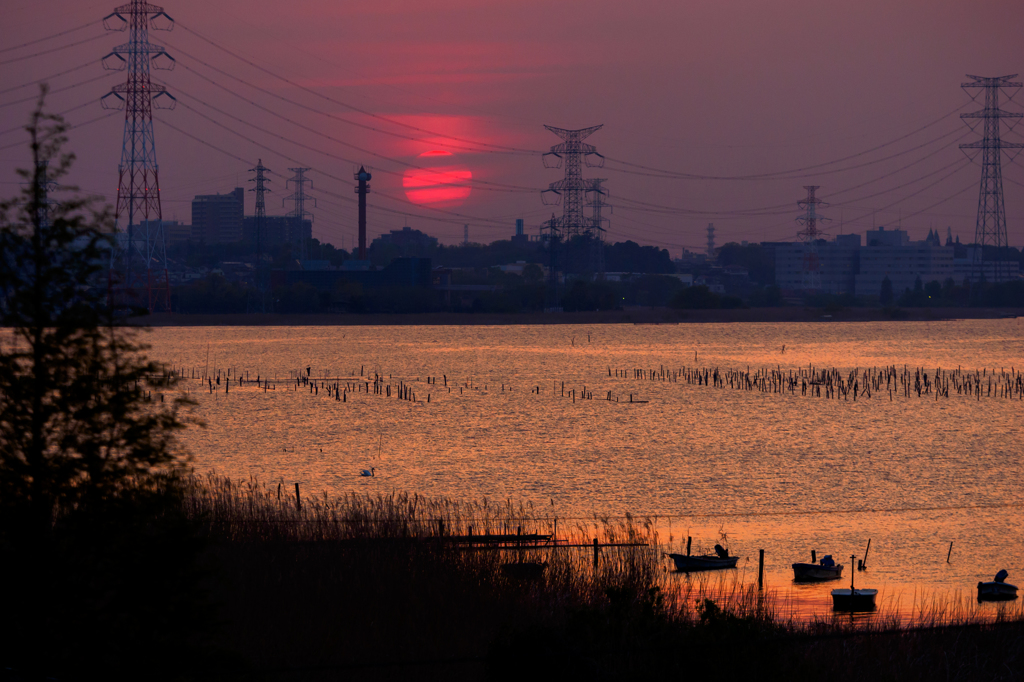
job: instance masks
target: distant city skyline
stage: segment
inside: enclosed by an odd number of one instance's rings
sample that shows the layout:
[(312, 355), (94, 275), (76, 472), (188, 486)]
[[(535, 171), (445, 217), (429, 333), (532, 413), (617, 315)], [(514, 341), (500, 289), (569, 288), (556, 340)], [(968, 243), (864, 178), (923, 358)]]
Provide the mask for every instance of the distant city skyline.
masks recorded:
[[(175, 31), (150, 33), (177, 61), (175, 70), (152, 72), (179, 101), (175, 111), (154, 111), (164, 219), (189, 220), (192, 197), (244, 188), (258, 157), (272, 172), (267, 214), (283, 214), (289, 166), (309, 166), (315, 198), (313, 237), (339, 245), (352, 245), (357, 228), (352, 172), (364, 163), (374, 174), (369, 210), (369, 238), (409, 225), (450, 244), (461, 243), (467, 222), (476, 241), (488, 242), (514, 234), (516, 218), (524, 218), (528, 234), (561, 207), (543, 205), (539, 192), (563, 176), (559, 170), (544, 167), (539, 156), (558, 141), (542, 125), (576, 128), (605, 124), (589, 141), (609, 160), (603, 169), (584, 168), (585, 177), (604, 177), (613, 209), (607, 239), (667, 247), (674, 258), (685, 248), (702, 251), (708, 222), (715, 222), (717, 243), (795, 240), (804, 184), (821, 185), (825, 233), (864, 232), (877, 225), (900, 226), (918, 240), (932, 228), (973, 241), (980, 171), (956, 146), (979, 138), (958, 117), (981, 107), (959, 88), (967, 74), (998, 76), (1024, 72), (1017, 34), (1024, 10), (1019, 2), (865, 2), (830, 8), (799, 0), (698, 3), (507, 3), (495, 6), (459, 0), (427, 4), (402, 0), (349, 7), (336, 4), (177, 0), (161, 4), (177, 23)], [(100, 61), (125, 35), (104, 31), (100, 21), (117, 3), (54, 1), (44, 4), (13, 1), (0, 28), (0, 146), (4, 197), (18, 190), (13, 169), (28, 164), (23, 134), (14, 130), (28, 119), (36, 90), (17, 86), (73, 69), (50, 79), (49, 111), (65, 111), (72, 126), (102, 117), (99, 100), (124, 74), (104, 71)], [(114, 202), (124, 116), (116, 113), (71, 131), (69, 149), (79, 156), (71, 181)], [(444, 163), (472, 175), (470, 194), (434, 210), (412, 203), (404, 185), (433, 151), (449, 152)], [(1024, 166), (1003, 156), (1009, 245), (1024, 245)], [(247, 191), (245, 214), (252, 214), (254, 197)], [(17, 47), (67, 30), (65, 36)], [(689, 174), (673, 178), (653, 168)], [(1006, 136), (1024, 142), (1020, 128)], [(764, 176), (724, 180), (707, 176)]]

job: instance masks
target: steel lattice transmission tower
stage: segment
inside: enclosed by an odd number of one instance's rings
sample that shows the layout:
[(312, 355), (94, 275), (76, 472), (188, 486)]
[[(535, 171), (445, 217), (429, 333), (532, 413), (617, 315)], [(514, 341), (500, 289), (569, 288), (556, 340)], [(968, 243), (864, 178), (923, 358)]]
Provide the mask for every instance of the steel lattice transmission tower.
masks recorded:
[(803, 186), (807, 191), (807, 198), (798, 202), (798, 206), (806, 212), (795, 220), (805, 228), (797, 234), (805, 244), (803, 259), (803, 289), (807, 291), (821, 291), (820, 261), (817, 246), (817, 240), (821, 239), (825, 233), (817, 228), (817, 222), (828, 220), (817, 213), (817, 207), (826, 205), (822, 200), (816, 197), (815, 193), (819, 186)]
[(270, 170), (262, 165), (262, 160), (259, 158), (257, 166), (249, 171), (257, 174), (248, 182), (254, 182), (255, 186), (248, 191), (255, 192), (256, 197), (255, 206), (255, 235), (256, 259), (255, 272), (256, 288), (260, 296), (259, 311), (265, 313), (265, 303), (266, 287), (265, 270), (263, 262), (263, 243), (266, 213), (265, 204), (266, 183), (271, 181), (264, 175)]
[(996, 247), (993, 277), (996, 282), (1005, 281), (1009, 276), (1008, 269), (1003, 266), (1001, 250), (1008, 246), (1001, 164), (1001, 151), (1005, 149), (1024, 149), (1024, 144), (1001, 141), (1001, 119), (1020, 119), (1024, 114), (999, 109), (1000, 90), (1016, 90), (1022, 87), (1022, 83), (1010, 81), (1017, 75), (987, 78), (967, 74), (971, 81), (962, 83), (961, 87), (968, 92), (975, 89), (985, 90), (985, 107), (979, 111), (960, 115), (974, 129), (973, 121), (980, 119), (984, 122), (983, 136), (981, 140), (960, 145), (961, 150), (982, 149), (982, 169), (977, 216), (975, 242), (978, 246), (973, 270), (979, 281), (985, 279), (983, 250), (987, 244)]
[(707, 233), (706, 255), (708, 260), (713, 261), (715, 257), (715, 229), (713, 223), (709, 223), (706, 231)]
[(115, 215), (118, 233), (111, 261), (111, 304), (146, 305), (150, 311), (170, 308), (170, 292), (152, 117), (152, 107), (173, 108), (175, 100), (162, 85), (151, 83), (150, 68), (173, 69), (174, 61), (163, 47), (150, 43), (148, 36), (149, 29), (170, 31), (174, 21), (159, 7), (140, 0), (133, 1), (118, 7), (103, 20), (105, 28), (112, 31), (128, 31), (128, 42), (118, 46), (102, 60), (106, 69), (127, 71), (126, 83), (114, 86), (100, 101), (105, 108), (125, 108), (125, 120)]
[[(588, 187), (582, 176), (582, 166), (585, 158), (588, 166), (603, 167), (604, 157), (599, 154), (594, 146), (583, 143), (585, 139), (604, 126), (600, 125), (578, 130), (568, 130), (545, 125), (544, 127), (565, 140), (562, 144), (552, 146), (550, 152), (543, 155), (546, 167), (564, 167), (564, 179), (550, 184), (548, 189), (544, 193), (552, 193), (561, 199), (563, 210), (560, 227), (564, 239), (568, 240), (578, 235), (590, 233), (591, 223), (583, 214), (584, 195)], [(597, 157), (600, 161), (594, 165), (589, 162), (590, 157)], [(558, 160), (554, 165), (549, 165), (550, 156)]]
[(587, 193), (591, 195), (587, 207), (591, 209), (590, 224), (590, 233), (592, 237), (590, 241), (590, 256), (589, 269), (597, 278), (603, 278), (604, 270), (604, 242), (605, 224), (610, 221), (603, 216), (603, 208), (608, 207), (610, 213), (612, 208), (605, 200), (609, 192), (602, 186), (607, 179), (596, 178), (587, 180)]
[(546, 301), (545, 310), (550, 311), (561, 311), (559, 292), (559, 278), (558, 274), (561, 266), (559, 256), (561, 248), (562, 235), (560, 231), (560, 221), (553, 213), (550, 220), (545, 223), (548, 234), (549, 267), (546, 291)]
[(293, 209), (288, 215), (292, 218), (293, 232), (291, 239), (293, 249), (297, 249), (295, 256), (302, 260), (308, 260), (309, 238), (305, 233), (303, 222), (307, 216), (312, 220), (312, 214), (305, 210), (305, 201), (311, 200), (316, 204), (315, 198), (309, 197), (305, 194), (305, 185), (308, 181), (312, 187), (312, 181), (305, 177), (305, 172), (311, 168), (289, 168), (295, 175), (287, 180), (286, 183), (294, 183), (295, 188), (292, 195), (283, 201), (293, 201)]

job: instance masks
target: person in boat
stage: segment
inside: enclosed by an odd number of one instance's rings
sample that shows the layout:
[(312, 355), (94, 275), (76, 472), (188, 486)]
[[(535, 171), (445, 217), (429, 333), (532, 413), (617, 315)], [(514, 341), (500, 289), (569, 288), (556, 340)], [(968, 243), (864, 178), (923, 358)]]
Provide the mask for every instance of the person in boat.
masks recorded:
[(728, 555), (728, 550), (723, 547), (719, 544), (717, 544), (713, 547), (715, 552), (718, 557), (723, 559), (728, 558), (729, 554)]
[(1003, 583), (1008, 576), (1008, 572), (1004, 569), (1001, 569), (995, 576), (994, 581), (999, 583)]
[(831, 555), (826, 555), (819, 561), (820, 567), (830, 568), (834, 567), (835, 563)]

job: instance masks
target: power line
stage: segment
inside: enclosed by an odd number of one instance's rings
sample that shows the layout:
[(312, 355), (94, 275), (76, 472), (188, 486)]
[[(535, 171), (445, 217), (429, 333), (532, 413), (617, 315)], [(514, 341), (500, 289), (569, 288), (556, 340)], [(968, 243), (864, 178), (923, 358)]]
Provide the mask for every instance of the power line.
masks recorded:
[[(714, 216), (751, 217), (770, 215), (779, 215), (791, 212), (789, 203), (759, 208), (736, 211), (702, 211), (666, 206), (625, 198), (619, 198), (626, 203), (620, 205), (624, 209), (664, 215), (679, 214), (698, 216)], [(892, 192), (925, 179), (961, 163), (959, 159), (952, 163), (915, 179), (873, 194), (846, 201), (835, 205), (845, 205), (861, 201)], [(920, 159), (890, 173), (852, 187), (834, 192), (827, 196), (832, 197), (860, 188), (896, 174), (922, 162), (946, 149), (942, 147)]]
[[(876, 210), (886, 210), (933, 187), (939, 184), (971, 164), (969, 163), (959, 166), (950, 173), (940, 178), (934, 182), (882, 208)], [(908, 215), (907, 218), (912, 217), (943, 203), (962, 193), (967, 190), (963, 190), (956, 194), (948, 196), (935, 204), (924, 209)], [(872, 209), (872, 211), (865, 214), (850, 222), (857, 222), (870, 216), (876, 209)]]
[(40, 78), (34, 79), (21, 85), (8, 88), (4, 90), (0, 90), (0, 96), (7, 93), (44, 82), (48, 82), (50, 79), (57, 78), (82, 69), (96, 66), (91, 62), (86, 62), (66, 70)]
[(0, 66), (9, 64), (56, 52), (78, 46), (87, 43), (92, 42), (105, 37), (104, 33), (76, 42), (55, 47), (32, 54), (17, 57), (5, 60), (0, 62)]
[(620, 169), (611, 168), (620, 172), (642, 175), (652, 174), (657, 177), (677, 179), (710, 180), (759, 180), (768, 179), (780, 176), (787, 176), (833, 165), (864, 156), (897, 143), (921, 132), (939, 123), (953, 115), (967, 105), (960, 105), (951, 111), (923, 126), (911, 132), (889, 141), (858, 153), (823, 163), (789, 170), (757, 174), (730, 176), (720, 176), (685, 173), (632, 163), (612, 157), (607, 157), (608, 161), (643, 170), (649, 173), (642, 173)]
[(956, 172), (965, 167), (972, 164), (969, 160), (965, 163), (963, 159), (959, 159), (952, 163), (913, 180), (873, 194), (846, 201), (833, 204), (835, 206), (846, 206), (853, 203), (856, 203), (898, 190), (921, 181), (955, 166), (957, 166), (952, 175)]
[[(95, 99), (91, 99), (81, 104), (56, 113), (59, 116), (64, 116), (72, 112), (85, 107), (95, 105)], [(0, 136), (6, 135), (15, 132), (25, 130), (25, 125), (23, 124), (1, 131), (0, 132)]]
[[(430, 171), (431, 169), (380, 154), (365, 148), (357, 146), (305, 125), (271, 110), (232, 92), (249, 104), (306, 131), (372, 156), (400, 165), (419, 170)], [(266, 134), (275, 136), (283, 141), (309, 149), (355, 165), (360, 165), (356, 161), (335, 155), (316, 147), (310, 147), (268, 130), (223, 110), (179, 89), (179, 91), (199, 103), (223, 115)], [(535, 188), (523, 187), (478, 180), (470, 180), (477, 185), (479, 190), (519, 192), (536, 192)], [(182, 104), (189, 110), (232, 132), (234, 132), (192, 108)], [(381, 168), (381, 172), (403, 177), (402, 173)]]
[(0, 54), (12, 51), (33, 45), (42, 42), (60, 37), (102, 23), (98, 21), (94, 20), (74, 28), (13, 46), (0, 49)]
[[(174, 49), (181, 54), (206, 67), (253, 89), (297, 107), (352, 126), (377, 133), (411, 141), (422, 142), (422, 138), (391, 131), (361, 123), (315, 108), (274, 92), (221, 69), (175, 46)], [(473, 147), (445, 143), (438, 145), (462, 151), (482, 153), (493, 153), (512, 154), (521, 152), (510, 152), (487, 149), (478, 145)], [(253, 103), (246, 98), (182, 63), (182, 67), (215, 86), (249, 103)], [(275, 115), (279, 115), (274, 112), (266, 110)]]
[[(299, 161), (222, 124), (183, 103), (183, 107), (216, 125), (251, 143), (267, 150), (295, 163), (299, 163)], [(341, 158), (327, 152), (289, 139), (261, 128), (256, 127), (262, 132), (277, 137), (282, 140), (308, 150), (316, 152), (335, 159)], [(461, 219), (468, 219), (476, 221), (488, 219), (471, 216), (429, 206), (421, 206), (421, 208), (455, 216)], [(313, 169), (327, 177), (340, 182), (344, 182), (341, 178), (321, 169)], [(403, 203), (403, 200), (385, 193), (378, 192), (378, 195), (396, 202)], [(399, 214), (420, 217), (416, 214), (399, 212)]]
[[(423, 206), (419, 208), (455, 216), (452, 218), (432, 217), (377, 205), (376, 209), (390, 214), (454, 224), (463, 223), (468, 219), (475, 222), (496, 223), (504, 226), (504, 222), (494, 219), (477, 217), (443, 210), (435, 207)], [(206, 141), (164, 120), (160, 120), (162, 124), (199, 143), (243, 163), (252, 164), (251, 159), (246, 159)], [(240, 133), (235, 133), (250, 143), (260, 147), (286, 160), (299, 163), (299, 161), (270, 147)], [(355, 199), (324, 190), (320, 193), (333, 196), (347, 203), (356, 203)], [(321, 169), (313, 168), (323, 176), (341, 183), (346, 181), (339, 177)], [(385, 193), (377, 192), (377, 195), (396, 202), (405, 203), (399, 199)]]
[[(921, 163), (934, 156), (948, 149), (944, 146), (936, 149), (925, 156), (902, 167), (884, 175), (877, 176), (861, 184), (826, 195), (829, 198), (864, 187), (897, 174), (914, 166)], [(964, 138), (960, 137), (957, 141)]]
[[(65, 130), (70, 130), (79, 129), (110, 117), (118, 113), (117, 111), (111, 111), (102, 115), (79, 124), (69, 125)], [(24, 142), (16, 142), (4, 146), (0, 146), (0, 151), (20, 146), (24, 144)]]
[(472, 140), (442, 133), (409, 124), (365, 110), (345, 102), (333, 98), (297, 83), (257, 64), (220, 45), (183, 24), (182, 28), (206, 43), (263, 72), (288, 84), (328, 101), (353, 111), (390, 124), (430, 135), (489, 148), (496, 151), (515, 152), (531, 154), (541, 154), (538, 151), (500, 145)]
[[(55, 94), (71, 90), (104, 79), (108, 78), (113, 74), (109, 73), (105, 73), (98, 76), (66, 86), (59, 88), (50, 90), (48, 94)], [(33, 95), (31, 96), (6, 102), (0, 104), (0, 108), (4, 108), (31, 101), (37, 101), (40, 95)]]

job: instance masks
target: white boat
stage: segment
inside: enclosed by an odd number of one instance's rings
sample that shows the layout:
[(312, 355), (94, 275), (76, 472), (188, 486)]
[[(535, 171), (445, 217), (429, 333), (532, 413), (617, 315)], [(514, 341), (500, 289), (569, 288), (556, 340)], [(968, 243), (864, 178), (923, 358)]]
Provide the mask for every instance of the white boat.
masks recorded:
[(792, 568), (794, 572), (794, 580), (797, 582), (812, 582), (838, 579), (842, 577), (843, 564), (835, 564), (830, 555), (825, 555), (818, 563), (793, 563)]
[(667, 554), (675, 563), (677, 571), (684, 572), (735, 568), (739, 557), (728, 555), (728, 551), (721, 547), (721, 545), (715, 545), (715, 554), (693, 556), (688, 554)]
[(978, 601), (1003, 601), (1016, 599), (1018, 588), (1011, 584), (1005, 582), (1005, 578), (1009, 576), (1005, 569), (996, 574), (994, 581), (984, 582), (979, 582), (977, 586), (978, 592)]
[[(836, 589), (831, 591), (834, 611), (856, 612), (869, 611), (874, 611), (876, 607), (875, 601), (878, 591), (874, 589), (854, 589), (854, 577), (855, 571), (851, 570), (851, 585), (849, 589)], [(856, 557), (851, 554), (851, 566), (856, 566)]]

